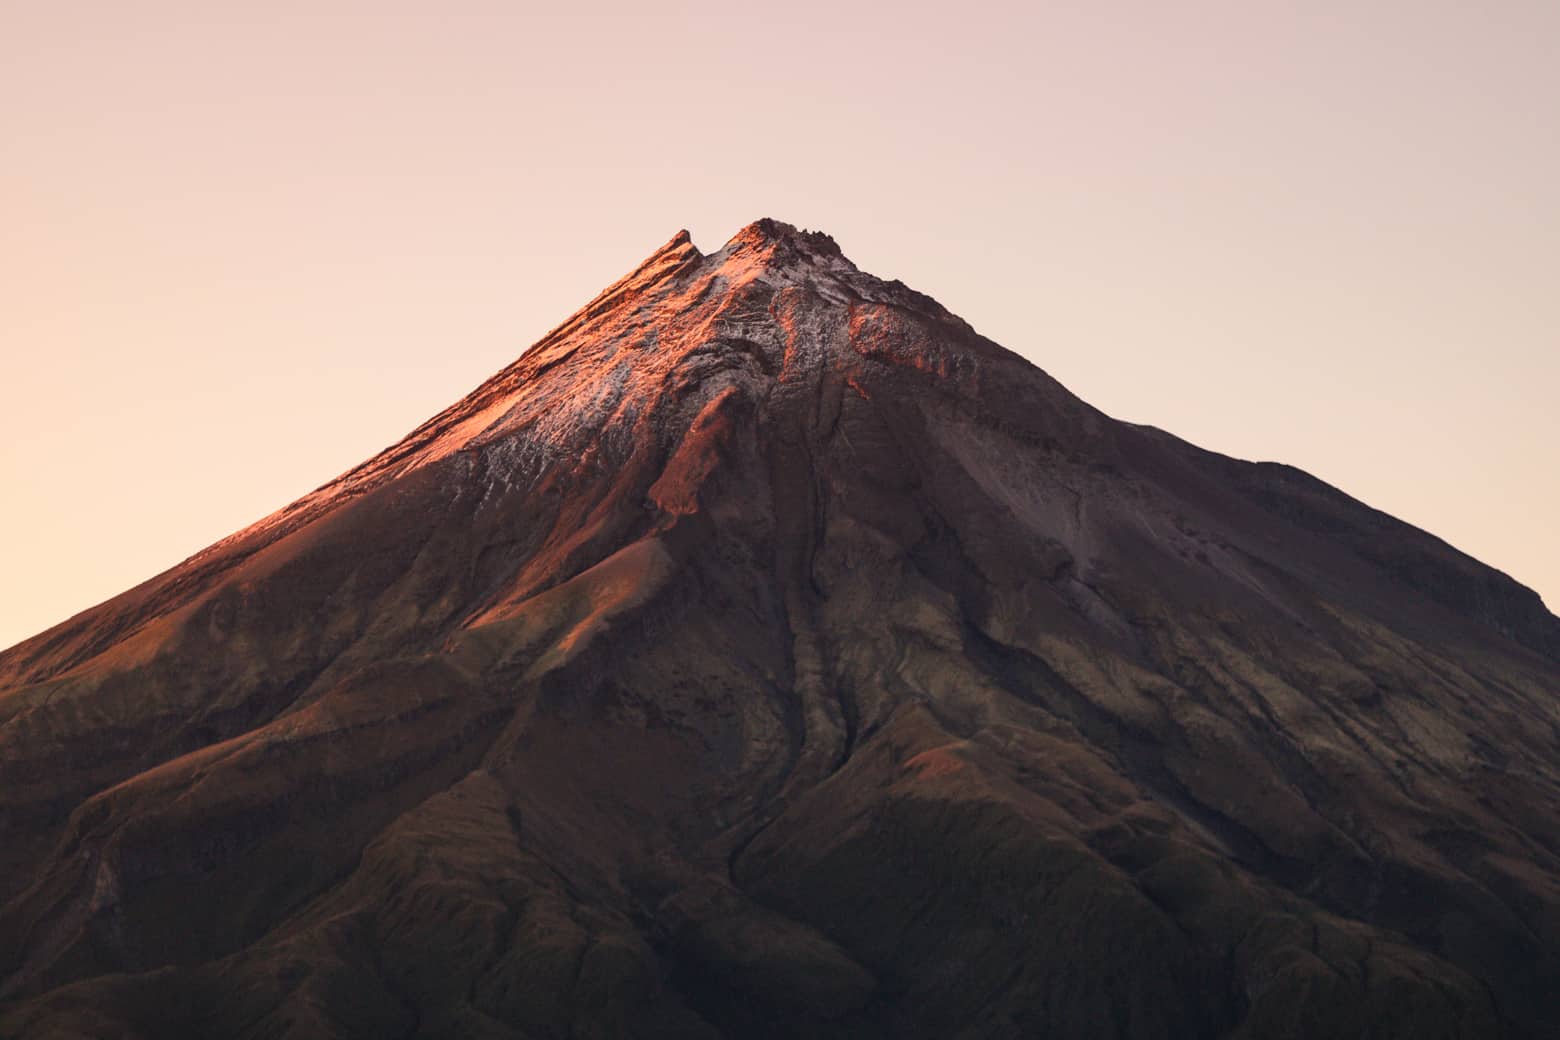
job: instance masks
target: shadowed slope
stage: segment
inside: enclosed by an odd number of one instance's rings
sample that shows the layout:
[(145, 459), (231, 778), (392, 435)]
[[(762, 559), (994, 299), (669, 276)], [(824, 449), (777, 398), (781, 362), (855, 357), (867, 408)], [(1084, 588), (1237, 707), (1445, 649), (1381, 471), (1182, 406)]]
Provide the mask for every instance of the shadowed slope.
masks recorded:
[(161, 576), (0, 656), (0, 1032), (22, 1035), (397, 1036), (1549, 1036), (1560, 975), (1560, 623), (1513, 581), (1293, 470), (1236, 462), (1104, 416), (922, 295), (857, 271), (828, 237), (761, 220), (706, 257), (682, 233), (505, 370), (374, 460)]

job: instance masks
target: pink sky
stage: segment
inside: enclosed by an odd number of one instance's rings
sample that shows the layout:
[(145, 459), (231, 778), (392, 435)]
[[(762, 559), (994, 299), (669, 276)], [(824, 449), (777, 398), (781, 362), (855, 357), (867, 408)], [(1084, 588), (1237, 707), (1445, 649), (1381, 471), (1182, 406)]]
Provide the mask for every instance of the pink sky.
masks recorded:
[(368, 457), (480, 381), (683, 226), (706, 251), (759, 215), (829, 231), (860, 266), (927, 292), (1106, 411), (1239, 457), (1287, 461), (1447, 540), (1560, 602), (1560, 408), (1560, 4), (1541, 2), (922, 4), (614, 4), (544, 15), (523, 4), (0, 2), (0, 333), (5, 379), (0, 384), (0, 647), (15, 642), (146, 578)]

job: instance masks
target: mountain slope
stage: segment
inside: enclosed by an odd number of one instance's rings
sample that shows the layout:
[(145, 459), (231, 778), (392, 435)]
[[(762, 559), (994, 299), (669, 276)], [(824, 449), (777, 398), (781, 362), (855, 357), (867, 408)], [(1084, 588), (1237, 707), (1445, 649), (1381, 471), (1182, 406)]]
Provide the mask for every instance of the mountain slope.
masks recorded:
[(374, 460), (160, 576), (0, 656), (0, 1034), (26, 1036), (1448, 1036), (1552, 1035), (1560, 1003), (1560, 622), (1512, 580), (1294, 470), (1235, 461), (1106, 417), (921, 294), (857, 271), (828, 237), (761, 220), (706, 257), (681, 233), (505, 370)]

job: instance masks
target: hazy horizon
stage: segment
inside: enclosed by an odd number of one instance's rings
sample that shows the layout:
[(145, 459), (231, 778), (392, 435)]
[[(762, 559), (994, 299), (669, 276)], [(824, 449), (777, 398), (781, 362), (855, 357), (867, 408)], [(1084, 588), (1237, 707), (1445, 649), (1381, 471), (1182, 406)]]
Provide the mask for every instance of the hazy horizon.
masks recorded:
[(9, 4), (0, 16), (0, 120), (12, 149), (0, 174), (6, 370), (0, 465), (8, 506), (0, 549), (0, 648), (8, 647), (151, 577), (365, 460), (468, 391), (684, 226), (705, 253), (762, 215), (830, 233), (860, 268), (925, 292), (1104, 411), (1233, 456), (1290, 463), (1504, 571), (1560, 607), (1560, 556), (1552, 547), (1560, 490), (1560, 296), (1552, 284), (1560, 263), (1560, 70), (1546, 53), (1560, 34), (1560, 8), (1546, 3), (1389, 5), (1296, 11), (1242, 4), (1051, 6), (1034, 10), (902, 8), (891, 23), (837, 4), (752, 12), (703, 4), (536, 15), (495, 4), (279, 5), (249, 14), (172, 1), (137, 6)]

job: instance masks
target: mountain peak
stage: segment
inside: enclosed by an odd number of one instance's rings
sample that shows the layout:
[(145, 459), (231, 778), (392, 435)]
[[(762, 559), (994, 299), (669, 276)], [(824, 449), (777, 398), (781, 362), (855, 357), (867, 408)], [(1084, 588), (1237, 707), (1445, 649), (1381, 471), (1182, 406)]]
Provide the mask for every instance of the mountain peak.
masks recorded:
[(742, 247), (768, 249), (789, 249), (801, 253), (844, 258), (839, 246), (831, 236), (821, 231), (810, 231), (773, 218), (765, 217), (754, 221), (743, 228), (729, 240), (724, 248)]
[(724, 276), (729, 284), (742, 284), (755, 279), (788, 281), (787, 274), (828, 272), (837, 275), (859, 275), (858, 269), (844, 256), (835, 240), (826, 233), (803, 229), (772, 218), (761, 218), (743, 227), (719, 249), (706, 255), (695, 246), (688, 229), (681, 229), (622, 278), (610, 285), (559, 329), (570, 327), (581, 315), (599, 313), (604, 304), (644, 290), (691, 266), (704, 267), (709, 274)]
[(770, 272), (797, 271), (829, 271), (837, 273), (855, 273), (858, 269), (846, 258), (833, 238), (826, 233), (806, 230), (772, 218), (761, 218), (744, 227), (712, 256), (750, 266), (756, 265)]

